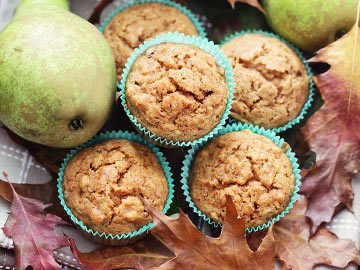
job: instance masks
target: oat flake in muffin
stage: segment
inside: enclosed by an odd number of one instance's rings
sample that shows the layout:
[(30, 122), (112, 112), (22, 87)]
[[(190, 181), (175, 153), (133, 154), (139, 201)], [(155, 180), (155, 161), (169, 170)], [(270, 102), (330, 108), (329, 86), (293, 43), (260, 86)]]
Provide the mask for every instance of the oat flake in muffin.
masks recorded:
[(148, 148), (141, 144), (122, 139), (111, 139), (89, 147), (83, 150), (71, 159), (65, 170), (63, 182), (64, 199), (68, 208), (72, 211), (73, 215), (88, 227), (96, 231), (114, 235), (132, 232), (139, 229), (152, 221), (139, 198), (140, 194), (150, 203), (159, 209), (163, 209), (168, 197), (168, 187), (166, 178), (162, 168), (155, 154)]
[(135, 60), (128, 75), (125, 87), (125, 94), (127, 106), (133, 116), (141, 125), (154, 134), (170, 141), (193, 141), (206, 135), (218, 125), (225, 111), (229, 95), (229, 91), (225, 76), (225, 70), (218, 65), (214, 57), (201, 49), (187, 44), (163, 43), (149, 48)]
[(173, 7), (158, 3), (144, 3), (129, 7), (114, 17), (106, 27), (104, 33), (105, 38), (107, 39), (111, 47), (115, 57), (117, 70), (117, 78), (120, 82), (122, 72), (128, 59), (135, 48), (148, 39), (164, 33), (173, 32), (183, 33), (186, 35), (198, 35), (196, 28), (189, 18), (179, 10)]
[(242, 122), (261, 126), (267, 128), (277, 128), (282, 126), (289, 122), (298, 116), (308, 97), (309, 91), (309, 78), (305, 67), (301, 60), (293, 50), (288, 47), (285, 43), (276, 38), (267, 36), (260, 34), (247, 34), (238, 36), (221, 46), (221, 49), (228, 58), (233, 68), (235, 84), (234, 91), (234, 99), (231, 112), (232, 117)]
[(230, 132), (213, 139), (198, 152), (191, 167), (189, 179), (190, 194), (193, 202), (200, 211), (216, 222), (223, 223), (225, 215), (225, 208), (226, 194), (231, 196), (238, 212), (239, 216), (245, 218), (247, 227), (260, 226), (279, 214), (288, 206), (295, 186), (295, 179), (290, 161), (282, 149), (274, 144), (269, 138), (256, 134), (247, 130), (236, 132)]

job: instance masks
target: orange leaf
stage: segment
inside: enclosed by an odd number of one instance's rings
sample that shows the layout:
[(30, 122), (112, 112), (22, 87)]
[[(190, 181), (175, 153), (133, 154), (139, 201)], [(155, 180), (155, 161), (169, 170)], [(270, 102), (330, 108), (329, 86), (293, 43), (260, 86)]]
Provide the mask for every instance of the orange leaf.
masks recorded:
[(228, 1), (234, 10), (235, 6), (235, 4), (236, 2), (245, 3), (250, 5), (256, 8), (264, 14), (266, 14), (265, 10), (263, 8), (258, 1), (259, 0), (228, 0)]
[[(274, 236), (277, 241), (277, 254), (281, 260), (285, 262), (288, 267), (293, 270), (312, 270), (314, 266), (321, 264), (329, 265), (341, 268), (345, 267), (351, 262), (360, 263), (360, 252), (355, 248), (355, 244), (350, 240), (339, 239), (336, 235), (330, 232), (322, 226), (316, 232), (311, 238), (310, 231), (310, 220), (304, 215), (307, 208), (307, 200), (302, 200), (295, 203), (293, 208), (288, 215), (287, 215), (274, 225)], [(284, 264), (284, 270), (288, 268)]]
[(212, 238), (200, 233), (187, 216), (181, 211), (178, 219), (174, 219), (166, 216), (145, 202), (147, 211), (152, 215), (155, 225), (150, 231), (158, 236), (164, 243), (168, 247), (175, 253), (176, 257), (153, 269), (162, 270), (182, 269), (205, 270), (232, 270), (236, 269), (247, 270), (270, 270), (275, 268), (275, 242), (271, 228), (263, 240), (257, 251), (252, 251), (248, 246), (245, 235), (245, 223), (243, 219), (239, 219), (234, 205), (230, 196), (226, 196), (226, 214), (222, 232), (219, 238)]
[(351, 184), (351, 180), (354, 174), (360, 171), (360, 68), (360, 39), (358, 21), (351, 31), (333, 43), (318, 51), (316, 56), (309, 61), (314, 62), (327, 62), (331, 67), (327, 72), (313, 77), (324, 101), (324, 105), (313, 116), (309, 118), (305, 126), (301, 131), (311, 150), (316, 153), (316, 164), (307, 174), (302, 183), (302, 188), (301, 192), (309, 198), (309, 205), (306, 215), (312, 219), (313, 223), (312, 233), (323, 222), (330, 222), (336, 207), (341, 203), (345, 204), (348, 208), (352, 209), (353, 194)]
[(173, 254), (165, 247), (153, 236), (149, 235), (144, 239), (133, 244), (121, 247), (102, 247), (90, 253), (82, 253), (77, 249), (73, 240), (71, 240), (71, 248), (74, 254), (83, 265), (85, 265), (87, 270), (107, 270), (118, 269), (137, 268), (139, 269), (144, 268), (155, 267), (167, 261), (173, 257)]

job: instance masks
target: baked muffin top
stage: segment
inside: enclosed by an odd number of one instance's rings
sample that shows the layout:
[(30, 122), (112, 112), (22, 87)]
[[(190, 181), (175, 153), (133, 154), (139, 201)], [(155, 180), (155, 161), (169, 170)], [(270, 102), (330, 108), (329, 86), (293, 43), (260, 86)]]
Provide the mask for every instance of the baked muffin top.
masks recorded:
[(234, 91), (234, 99), (231, 112), (232, 117), (242, 122), (258, 125), (267, 128), (275, 128), (280, 127), (297, 117), (306, 101), (309, 93), (309, 79), (304, 65), (295, 52), (279, 39), (259, 34), (244, 34), (246, 35), (236, 37), (223, 45), (221, 49), (228, 58), (233, 68), (235, 84)]
[(143, 145), (123, 139), (111, 139), (89, 147), (83, 150), (71, 159), (65, 170), (63, 182), (64, 197), (66, 204), (73, 214), (88, 227), (101, 233), (114, 234), (128, 233), (137, 230), (153, 220), (145, 210), (139, 196), (143, 196), (145, 200), (159, 209), (163, 209), (166, 203), (168, 195), (168, 187), (166, 178), (162, 168), (155, 155), (150, 149)]
[(229, 92), (224, 69), (217, 64), (215, 58), (210, 54), (194, 46), (184, 44), (164, 43), (149, 48), (135, 60), (129, 73), (125, 87), (125, 93), (127, 106), (131, 113), (141, 125), (158, 136), (175, 141), (192, 141), (204, 136), (217, 126), (226, 108)]
[(198, 35), (196, 28), (188, 17), (177, 9), (160, 3), (145, 3), (137, 5), (131, 6), (115, 16), (105, 28), (104, 35), (111, 47), (115, 57), (117, 70), (117, 78), (119, 82), (121, 79), (122, 71), (133, 50), (146, 40), (161, 34), (171, 32), (178, 32), (183, 33), (186, 35)]
[(219, 223), (223, 223), (226, 209), (225, 204), (227, 194), (231, 196), (238, 212), (239, 216), (245, 218), (247, 227), (251, 227), (264, 224), (282, 212), (289, 204), (295, 185), (295, 179), (290, 161), (282, 149), (276, 145), (268, 138), (254, 133), (248, 130), (228, 133), (213, 139), (197, 153), (190, 170), (189, 183), (191, 197), (197, 208), (213, 220)]

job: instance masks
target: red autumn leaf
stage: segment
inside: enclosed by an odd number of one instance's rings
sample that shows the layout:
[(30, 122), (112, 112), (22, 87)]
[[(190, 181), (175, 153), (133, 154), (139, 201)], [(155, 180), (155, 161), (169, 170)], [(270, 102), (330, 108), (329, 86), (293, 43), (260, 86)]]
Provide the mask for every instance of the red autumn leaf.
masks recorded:
[(256, 8), (264, 14), (266, 14), (265, 10), (263, 8), (258, 1), (259, 0), (228, 0), (228, 1), (234, 10), (235, 6), (235, 4), (236, 2), (245, 3), (250, 5)]
[[(69, 245), (68, 238), (62, 235), (57, 235), (55, 231), (55, 226), (66, 223), (56, 216), (49, 214), (44, 215), (44, 209), (48, 207), (49, 205), (34, 199), (30, 199), (20, 196), (10, 184), (13, 194), (13, 199), (10, 213), (3, 229), (4, 233), (13, 240), (15, 248), (16, 262), (16, 269), (25, 269), (30, 265), (37, 270), (54, 270), (61, 269), (54, 259), (52, 250)], [(3, 175), (7, 178), (6, 174)]]
[(13, 189), (20, 195), (24, 197), (39, 200), (45, 203), (51, 205), (45, 209), (45, 213), (50, 213), (56, 215), (60, 217), (67, 222), (72, 223), (69, 217), (60, 204), (60, 200), (58, 199), (56, 181), (52, 180), (42, 184), (17, 184), (13, 183), (12, 186), (7, 182), (0, 179), (0, 196), (6, 200), (10, 202), (13, 200)]
[(226, 197), (226, 215), (223, 227), (222, 232), (219, 238), (212, 238), (205, 235), (198, 231), (189, 218), (181, 211), (179, 218), (175, 219), (166, 216), (158, 211), (143, 200), (147, 210), (153, 216), (155, 226), (150, 230), (163, 241), (165, 245), (175, 253), (176, 257), (157, 267), (145, 269), (170, 270), (186, 269), (201, 270), (232, 270), (236, 269), (247, 270), (268, 270), (275, 269), (275, 264), (274, 260), (275, 254), (275, 242), (271, 228), (263, 240), (260, 246), (256, 251), (252, 251), (248, 246), (245, 235), (245, 223), (243, 219), (238, 219), (237, 212), (230, 196)]
[(81, 253), (76, 247), (74, 241), (71, 240), (71, 248), (74, 254), (82, 264), (87, 267), (86, 270), (109, 270), (123, 268), (135, 268), (139, 269), (159, 266), (166, 261), (170, 260), (174, 255), (157, 239), (154, 236), (150, 235), (144, 239), (133, 244), (121, 247), (102, 247), (90, 253)]
[[(340, 239), (334, 234), (330, 232), (321, 225), (312, 237), (310, 233), (311, 227), (309, 218), (305, 216), (307, 205), (307, 200), (302, 200), (295, 203), (293, 208), (288, 215), (287, 215), (274, 225), (274, 236), (277, 241), (277, 255), (291, 270), (312, 270), (315, 266), (320, 264), (343, 268), (347, 266), (350, 262), (354, 262), (360, 265), (360, 251), (356, 249), (354, 242), (347, 240)], [(283, 269), (288, 269), (285, 265)]]
[(312, 233), (323, 222), (329, 222), (334, 214), (335, 208), (342, 203), (352, 210), (353, 193), (351, 185), (351, 180), (354, 174), (360, 171), (360, 68), (360, 39), (359, 30), (357, 22), (351, 31), (333, 43), (318, 51), (316, 56), (309, 61), (316, 62), (327, 62), (331, 67), (327, 72), (313, 77), (324, 101), (324, 105), (311, 117), (307, 121), (306, 125), (301, 131), (310, 149), (316, 153), (316, 164), (307, 174), (302, 183), (301, 192), (309, 198), (309, 205), (306, 214), (313, 222)]

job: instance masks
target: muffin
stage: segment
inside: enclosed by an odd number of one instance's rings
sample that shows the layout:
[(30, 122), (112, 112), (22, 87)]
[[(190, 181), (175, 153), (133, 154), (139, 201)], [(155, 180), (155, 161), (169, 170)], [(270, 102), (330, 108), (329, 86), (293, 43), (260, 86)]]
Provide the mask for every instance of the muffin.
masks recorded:
[(127, 60), (135, 48), (148, 39), (163, 33), (174, 32), (184, 33), (186, 35), (199, 35), (198, 30), (188, 16), (183, 13), (177, 8), (160, 3), (144, 3), (131, 6), (113, 17), (109, 24), (105, 28), (104, 35), (111, 47), (115, 57), (116, 63), (118, 81), (121, 81), (121, 76)]
[(233, 68), (235, 84), (234, 89), (234, 99), (231, 112), (231, 116), (235, 119), (242, 122), (260, 126), (271, 129), (281, 127), (296, 118), (300, 113), (309, 96), (309, 77), (305, 67), (298, 55), (283, 42), (276, 38), (257, 33), (251, 34), (252, 33), (237, 36), (221, 46), (221, 49), (228, 58)]
[(274, 144), (272, 140), (264, 136), (256, 134), (249, 130), (244, 130), (228, 133), (212, 139), (208, 144), (198, 151), (190, 169), (188, 181), (191, 199), (197, 208), (208, 217), (218, 223), (224, 223), (226, 194), (231, 196), (240, 217), (245, 218), (246, 224), (248, 228), (262, 225), (276, 217), (287, 208), (291, 200), (295, 185), (295, 178), (291, 162), (284, 152), (285, 150)]
[[(125, 105), (133, 117), (142, 127), (156, 135), (169, 141), (175, 141), (190, 142), (205, 136), (219, 124), (226, 110), (230, 94), (227, 79), (224, 68), (218, 64), (214, 56), (203, 49), (189, 44), (167, 42), (151, 46), (135, 59), (127, 76), (124, 87), (124, 92), (126, 101)], [(209, 42), (203, 38), (199, 41)], [(183, 35), (179, 37), (186, 39)]]
[(148, 202), (159, 209), (163, 209), (168, 198), (169, 189), (165, 174), (155, 154), (147, 147), (138, 143), (123, 139), (110, 139), (91, 146), (79, 152), (70, 160), (65, 169), (62, 185), (64, 198), (67, 206), (75, 217), (94, 231), (113, 235), (124, 234), (137, 230), (153, 220), (146, 211), (140, 199), (140, 195)]

